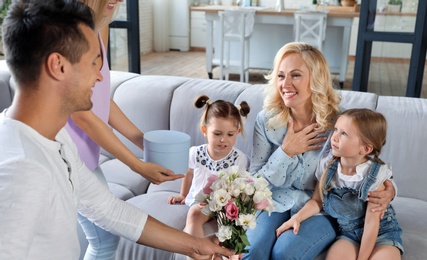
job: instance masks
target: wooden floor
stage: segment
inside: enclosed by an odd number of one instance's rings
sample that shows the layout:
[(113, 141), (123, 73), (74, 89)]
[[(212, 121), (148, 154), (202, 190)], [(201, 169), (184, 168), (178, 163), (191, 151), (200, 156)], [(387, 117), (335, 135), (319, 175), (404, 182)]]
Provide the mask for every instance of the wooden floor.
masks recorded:
[[(179, 51), (169, 51), (171, 52), (152, 53), (146, 54), (141, 57), (141, 74), (146, 75), (165, 75), (180, 76), (196, 78), (208, 78), (205, 67), (205, 53), (200, 51), (181, 52)], [(409, 68), (409, 61), (400, 60), (372, 60), (371, 65), (370, 76), (369, 80), (368, 91), (381, 95), (392, 96), (405, 96), (406, 92), (406, 86)], [(265, 83), (264, 75), (268, 73), (268, 70), (250, 70), (250, 83)], [(350, 59), (346, 78), (343, 89), (351, 90), (354, 67), (354, 59)], [(421, 98), (427, 98), (427, 82), (423, 82), (423, 86), (421, 94)], [(219, 79), (219, 70), (217, 67), (213, 69), (213, 79)], [(239, 75), (231, 75), (229, 80), (238, 81)], [(337, 75), (334, 75), (334, 83), (338, 89), (339, 84)], [(424, 71), (424, 78), (427, 76)]]

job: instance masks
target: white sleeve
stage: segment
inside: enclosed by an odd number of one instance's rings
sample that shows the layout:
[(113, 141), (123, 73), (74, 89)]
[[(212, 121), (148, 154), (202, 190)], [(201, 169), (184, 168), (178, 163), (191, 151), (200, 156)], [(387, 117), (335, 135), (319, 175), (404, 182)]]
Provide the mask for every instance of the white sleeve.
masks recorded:
[[(376, 181), (374, 183), (370, 188), (369, 191), (375, 191), (387, 180), (391, 180), (392, 172), (391, 165), (387, 164), (384, 164), (383, 166), (382, 164), (377, 175)], [(393, 184), (397, 195), (397, 188), (393, 181), (392, 182)]]
[(96, 177), (82, 162), (82, 167), (79, 172), (80, 176), (80, 202), (78, 206), (78, 209), (80, 213), (101, 227), (113, 233), (124, 237), (133, 241), (137, 241), (140, 237), (148, 217), (146, 213), (130, 204), (123, 201), (114, 196)]
[(326, 168), (331, 160), (332, 160), (333, 156), (332, 152), (328, 151), (328, 153), (324, 154), (320, 160), (316, 168), (315, 175), (318, 181), (319, 180), (320, 180), (325, 171)]
[(194, 169), (196, 166), (196, 160), (197, 152), (196, 154), (197, 146), (194, 146), (189, 149), (189, 162), (188, 167), (192, 169)]
[(78, 155), (76, 147), (67, 133), (61, 131), (59, 137), (67, 144), (63, 147), (67, 150), (68, 159), (74, 161), (70, 162), (73, 170), (73, 174), (77, 174), (76, 178), (78, 183), (76, 187), (78, 196), (78, 210), (80, 213), (99, 226), (115, 234), (126, 238), (133, 241), (137, 241), (140, 237), (146, 222), (148, 215), (141, 210), (132, 205), (121, 200), (111, 193), (109, 189), (100, 182), (95, 175), (85, 165)]

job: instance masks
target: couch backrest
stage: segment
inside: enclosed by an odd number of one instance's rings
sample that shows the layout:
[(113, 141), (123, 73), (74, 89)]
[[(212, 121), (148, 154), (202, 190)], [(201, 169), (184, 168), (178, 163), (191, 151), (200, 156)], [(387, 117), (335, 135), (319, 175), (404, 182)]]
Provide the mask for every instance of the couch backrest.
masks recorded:
[(424, 185), (427, 184), (427, 124), (427, 99), (398, 97), (380, 96), (378, 100), (377, 111), (381, 113), (386, 117), (388, 126), (386, 143), (380, 156), (386, 163), (391, 163), (395, 181), (398, 187), (398, 195), (408, 197), (421, 199), (427, 202), (427, 193)]

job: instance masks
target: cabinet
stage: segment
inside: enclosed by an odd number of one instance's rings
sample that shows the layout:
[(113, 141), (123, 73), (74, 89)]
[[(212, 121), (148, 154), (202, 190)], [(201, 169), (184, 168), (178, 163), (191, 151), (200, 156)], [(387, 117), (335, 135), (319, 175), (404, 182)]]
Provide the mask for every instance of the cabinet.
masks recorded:
[(189, 14), (190, 4), (190, 0), (169, 0), (168, 7), (169, 5), (169, 33), (170, 49), (176, 49), (182, 51), (189, 51), (190, 47), (189, 38), (190, 23)]
[(190, 46), (192, 47), (201, 48), (205, 48), (206, 46), (206, 25), (205, 12), (193, 11), (191, 13), (191, 17), (190, 21), (191, 25), (190, 40)]

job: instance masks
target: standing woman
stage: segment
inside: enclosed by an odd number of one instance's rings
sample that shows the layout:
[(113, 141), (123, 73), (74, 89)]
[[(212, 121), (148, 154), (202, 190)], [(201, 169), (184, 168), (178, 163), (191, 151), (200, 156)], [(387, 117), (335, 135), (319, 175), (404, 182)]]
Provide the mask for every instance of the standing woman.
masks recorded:
[[(76, 112), (71, 115), (66, 126), (68, 132), (77, 146), (81, 158), (89, 169), (93, 171), (102, 182), (107, 185), (105, 178), (99, 166), (100, 146), (124, 163), (136, 172), (155, 184), (161, 183), (165, 181), (174, 180), (183, 177), (172, 172), (156, 164), (143, 162), (134, 155), (113, 133), (110, 129), (110, 126), (116, 130), (143, 150), (143, 134), (125, 115), (110, 97), (110, 70), (108, 64), (106, 51), (108, 40), (108, 25), (115, 11), (122, 0), (80, 0), (84, 3), (91, 7), (94, 12), (95, 26), (98, 31), (98, 35), (100, 46), (100, 53), (102, 57), (102, 64), (99, 64), (103, 80), (94, 85), (92, 98), (93, 108), (89, 111)], [(116, 251), (119, 239), (118, 237), (103, 229), (98, 227), (89, 220), (79, 215), (79, 221), (85, 233), (89, 243), (84, 259), (113, 259)]]
[[(340, 111), (339, 106), (340, 98), (333, 88), (330, 72), (325, 59), (321, 52), (315, 48), (307, 44), (299, 42), (293, 42), (285, 45), (276, 54), (273, 71), (268, 76), (269, 81), (265, 89), (265, 97), (263, 110), (258, 114), (255, 126), (252, 158), (250, 172), (256, 175), (260, 174), (268, 180), (272, 191), (275, 210), (270, 217), (263, 212), (258, 218), (256, 228), (247, 232), (250, 244), (249, 253), (244, 255), (242, 259), (313, 259), (335, 240), (336, 234), (336, 223), (332, 218), (326, 215), (316, 215), (308, 219), (301, 224), (298, 235), (294, 234), (292, 230), (287, 230), (277, 238), (275, 230), (284, 222), (300, 210), (311, 197), (316, 183), (315, 171), (322, 154), (329, 142), (331, 132), (335, 118)], [(382, 204), (388, 205), (394, 195), (394, 188), (389, 189), (379, 195)], [(376, 210), (385, 210), (384, 206), (378, 206)]]

